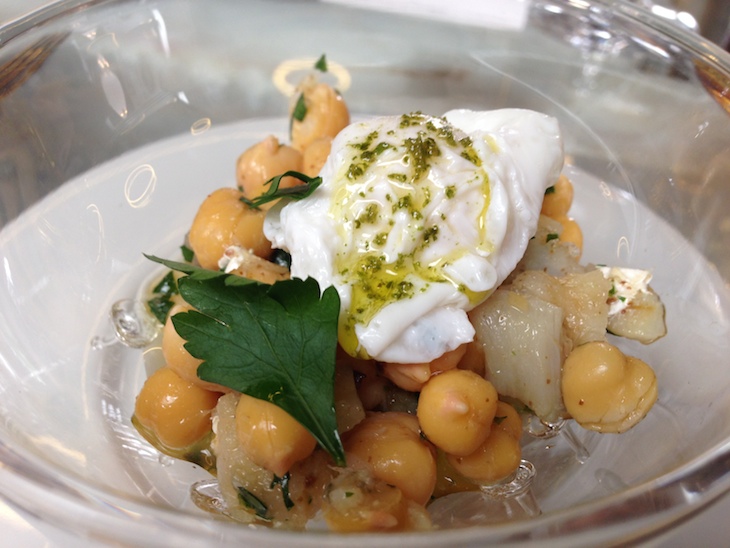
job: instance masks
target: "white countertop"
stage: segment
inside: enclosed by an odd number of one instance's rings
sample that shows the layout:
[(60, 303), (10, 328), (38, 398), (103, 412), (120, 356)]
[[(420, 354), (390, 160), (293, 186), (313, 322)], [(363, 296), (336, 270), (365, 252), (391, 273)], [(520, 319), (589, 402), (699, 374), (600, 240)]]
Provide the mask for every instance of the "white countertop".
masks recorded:
[[(647, 546), (675, 547), (696, 546), (730, 546), (730, 496), (726, 496), (696, 516), (680, 524), (671, 531), (647, 543)], [(87, 541), (44, 523), (37, 518), (23, 511), (16, 510), (0, 500), (0, 528), (3, 532), (3, 545), (10, 546), (63, 548), (78, 546), (81, 541), (87, 546), (95, 546)], [(20, 17), (49, 2), (42, 0), (0, 0), (0, 25)]]

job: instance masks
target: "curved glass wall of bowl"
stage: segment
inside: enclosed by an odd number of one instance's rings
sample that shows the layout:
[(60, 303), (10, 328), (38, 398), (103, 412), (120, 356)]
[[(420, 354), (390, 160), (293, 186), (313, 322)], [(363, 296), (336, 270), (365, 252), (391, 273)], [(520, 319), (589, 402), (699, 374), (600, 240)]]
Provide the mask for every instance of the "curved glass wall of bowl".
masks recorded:
[[(0, 171), (8, 180), (18, 180), (12, 187), (22, 189), (22, 195), (0, 195), (0, 225), (7, 223), (27, 207), (61, 183), (86, 170), (101, 160), (115, 157), (127, 150), (150, 143), (173, 134), (189, 132), (191, 117), (199, 118), (199, 112), (192, 109), (184, 85), (159, 70), (161, 60), (170, 58), (175, 45), (171, 43), (165, 18), (156, 7), (140, 9), (119, 7), (114, 15), (80, 20), (72, 33), (57, 25), (51, 12), (44, 24), (44, 32), (34, 34), (32, 39), (22, 31), (29, 23), (22, 21), (3, 29), (0, 39), (3, 49), (0, 59), (0, 97), (3, 103), (0, 113)], [(48, 153), (33, 159), (33, 149), (18, 147), (23, 142), (35, 142)], [(37, 99), (51, 93), (49, 87), (53, 88), (54, 102)], [(72, 6), (95, 2), (58, 2)], [(76, 115), (82, 111), (88, 113), (82, 119)], [(51, 55), (54, 62), (45, 63)]]
[(493, 484), (481, 486), (479, 491), (466, 491), (442, 496), (428, 505), (428, 510), (435, 527), (453, 528), (501, 523), (536, 517), (542, 513), (531, 487), (532, 481), (536, 474), (535, 465), (523, 459), (516, 471), (503, 481)]
[(615, 24), (623, 11), (642, 14), (646, 17), (659, 16), (684, 29), (697, 30), (696, 22), (689, 13), (680, 18), (678, 13), (648, 1), (627, 2), (621, 6), (610, 5), (604, 6), (589, 5), (579, 0), (575, 0), (568, 5), (557, 5), (549, 1), (539, 1), (534, 3), (530, 12), (530, 23), (554, 38), (567, 42), (583, 55), (582, 81), (573, 82), (577, 90), (583, 89), (587, 93), (595, 90), (597, 79), (602, 70), (604, 63), (618, 60), (644, 72), (683, 78), (690, 68), (684, 56), (680, 56), (676, 46), (667, 42), (658, 42), (655, 36), (650, 37), (636, 28), (637, 32), (627, 32), (627, 27)]
[(651, 0), (627, 0), (641, 7), (655, 15), (675, 23), (695, 32), (699, 32), (699, 25), (697, 19), (690, 13), (686, 11), (679, 11), (667, 6), (667, 2), (662, 3), (658, 3)]

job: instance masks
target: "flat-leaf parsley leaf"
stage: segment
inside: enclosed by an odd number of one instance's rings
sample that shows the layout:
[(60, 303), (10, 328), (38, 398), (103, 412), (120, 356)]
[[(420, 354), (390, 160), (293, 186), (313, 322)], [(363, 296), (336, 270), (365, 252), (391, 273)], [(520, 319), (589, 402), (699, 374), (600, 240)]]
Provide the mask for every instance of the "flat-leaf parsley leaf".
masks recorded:
[(216, 383), (279, 406), (304, 426), (341, 467), (345, 462), (344, 452), (337, 428), (334, 405), (334, 386), (337, 328), (340, 301), (335, 287), (328, 287), (321, 293), (316, 279), (290, 279), (268, 285), (217, 272), (207, 271), (181, 263), (148, 257), (171, 268), (178, 268), (189, 275), (177, 280), (181, 297), (195, 309), (174, 315), (171, 320), (179, 335), (187, 341), (184, 346), (191, 355), (204, 361), (198, 368), (198, 376), (205, 381)]

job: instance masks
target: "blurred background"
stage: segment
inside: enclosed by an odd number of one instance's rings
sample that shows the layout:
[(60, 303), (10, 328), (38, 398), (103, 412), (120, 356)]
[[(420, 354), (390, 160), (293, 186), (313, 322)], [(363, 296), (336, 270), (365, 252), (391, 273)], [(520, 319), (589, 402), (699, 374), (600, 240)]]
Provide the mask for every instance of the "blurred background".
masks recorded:
[[(631, 0), (635, 3), (645, 6), (653, 11), (658, 15), (677, 22), (695, 30), (711, 41), (730, 51), (730, 0)], [(51, 3), (65, 4), (65, 0), (54, 2), (47, 0), (0, 0), (0, 24), (4, 24)], [(412, 8), (416, 8), (420, 2), (429, 3), (428, 0), (389, 0), (393, 2), (399, 2)], [(511, 0), (515, 2), (529, 2), (529, 0)]]

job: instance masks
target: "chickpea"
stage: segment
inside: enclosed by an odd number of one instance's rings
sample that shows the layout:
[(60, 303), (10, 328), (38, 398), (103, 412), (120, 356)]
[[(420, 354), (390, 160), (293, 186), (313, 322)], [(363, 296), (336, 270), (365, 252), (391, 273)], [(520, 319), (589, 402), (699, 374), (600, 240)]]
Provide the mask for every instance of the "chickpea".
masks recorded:
[(316, 440), (303, 426), (284, 410), (272, 403), (242, 394), (237, 405), (235, 418), (238, 440), (251, 461), (282, 478), (293, 464), (306, 458), (313, 452), (316, 446)]
[(421, 438), (417, 418), (409, 414), (397, 412), (372, 413), (356, 426), (344, 439), (344, 446), (350, 466), (361, 464), (372, 472), (374, 477), (399, 488), (408, 499), (423, 505), (428, 502), (433, 492), (436, 480), (436, 464), (434, 451), (431, 445)]
[(574, 192), (573, 185), (565, 175), (561, 175), (558, 180), (552, 188), (552, 191), (546, 193), (543, 201), (541, 213), (552, 218), (557, 218), (562, 216), (566, 216), (572, 204)]
[(559, 216), (554, 219), (561, 223), (562, 227), (562, 231), (558, 239), (563, 242), (573, 243), (581, 253), (583, 248), (583, 235), (579, 225), (575, 220), (565, 216)]
[(521, 449), (519, 443), (510, 432), (497, 428), (493, 428), (487, 439), (473, 452), (466, 456), (447, 455), (447, 459), (457, 472), (472, 480), (485, 483), (494, 483), (507, 477), (517, 469), (521, 460)]
[(166, 365), (176, 373), (183, 379), (191, 383), (211, 391), (222, 392), (228, 392), (229, 389), (220, 385), (204, 381), (199, 378), (197, 374), (198, 367), (202, 362), (202, 360), (195, 358), (185, 349), (184, 345), (186, 342), (177, 332), (172, 323), (172, 316), (179, 313), (186, 312), (193, 309), (187, 303), (174, 305), (171, 309), (163, 330), (162, 337), (162, 351)]
[(417, 392), (421, 390), (423, 386), (430, 378), (434, 374), (452, 369), (456, 367), (467, 351), (467, 345), (464, 344), (448, 352), (428, 363), (412, 364), (383, 364), (383, 375), (399, 387), (408, 391)]
[(306, 109), (306, 113), (301, 121), (294, 119), (292, 125), (292, 146), (296, 149), (302, 151), (317, 139), (324, 137), (334, 138), (340, 131), (350, 123), (349, 111), (342, 97), (330, 86), (324, 83), (314, 83), (305, 86), (302, 92)]
[(323, 514), (329, 528), (334, 532), (402, 531), (427, 530), (431, 528), (431, 521), (425, 508), (404, 496), (400, 489), (372, 476), (369, 471), (348, 469), (343, 471), (331, 482), (323, 503)]
[(384, 363), (382, 371), (384, 376), (397, 386), (407, 391), (416, 392), (420, 391), (425, 383), (430, 379), (431, 372), (429, 363), (404, 364), (390, 363)]
[(497, 408), (498, 396), (494, 387), (489, 381), (470, 371), (455, 369), (435, 376), (422, 388), (418, 404), (417, 416), (424, 433), (431, 442), (441, 449), (448, 453), (461, 456), (468, 455), (477, 449), (489, 435)]
[(437, 481), (433, 495), (434, 498), (439, 498), (446, 495), (455, 493), (479, 490), (479, 486), (458, 472), (449, 462), (446, 454), (442, 451), (438, 451), (437, 458)]
[(466, 353), (468, 345), (467, 344), (463, 344), (455, 349), (447, 352), (429, 363), (431, 374), (447, 371), (456, 368)]
[(194, 444), (211, 431), (211, 414), (221, 394), (202, 388), (183, 379), (169, 367), (162, 367), (146, 380), (136, 400), (134, 414), (137, 421), (165, 447), (173, 450), (186, 448)]
[(365, 411), (357, 391), (355, 383), (353, 370), (348, 366), (344, 364), (338, 364), (335, 371), (334, 400), (337, 423), (337, 430), (342, 434), (350, 430), (365, 418)]
[(372, 410), (382, 406), (386, 402), (388, 382), (384, 377), (376, 374), (367, 374), (360, 377), (356, 385), (358, 395), (365, 410)]
[(303, 163), (302, 172), (310, 177), (314, 177), (318, 175), (325, 163), (330, 153), (331, 149), (332, 137), (323, 137), (313, 141), (304, 149), (303, 156)]
[(646, 363), (637, 358), (626, 356), (616, 347), (605, 341), (593, 341), (577, 347), (570, 353), (564, 362), (562, 376), (562, 388), (563, 400), (567, 411), (581, 426), (593, 431), (620, 433), (627, 430), (636, 424), (646, 415), (657, 399), (657, 384), (654, 372)]
[(348, 354), (342, 347), (338, 345), (336, 353), (336, 363), (348, 366), (353, 370), (368, 376), (377, 374), (377, 363), (373, 360), (356, 358)]
[(460, 369), (469, 370), (483, 377), (485, 375), (486, 365), (486, 361), (483, 348), (480, 344), (475, 341), (465, 344), (465, 352), (462, 358), (459, 362), (457, 366)]
[(196, 258), (202, 267), (207, 269), (218, 270), (218, 262), (229, 246), (238, 246), (250, 250), (259, 257), (266, 258), (271, 254), (271, 245), (263, 233), (264, 211), (249, 207), (241, 201), (242, 193), (234, 188), (222, 188), (215, 191), (204, 200), (197, 213), (189, 233), (188, 239)]
[[(445, 475), (438, 486), (446, 493), (476, 489), (475, 485), (466, 478), (480, 482), (486, 482), (490, 483), (505, 478), (515, 470), (519, 465), (521, 458), (521, 449), (519, 444), (522, 434), (522, 421), (518, 412), (509, 404), (499, 401), (491, 431), (488, 438), (475, 452), (465, 457), (458, 457), (454, 455), (444, 455), (443, 461), (439, 462), (439, 471)], [(514, 443), (510, 442), (504, 435), (512, 439)]]
[[(267, 190), (266, 183), (272, 178), (288, 171), (302, 171), (303, 161), (301, 152), (289, 146), (281, 144), (275, 136), (269, 136), (263, 140), (249, 148), (239, 156), (236, 166), (236, 178), (238, 186), (242, 191), (244, 196), (249, 199), (257, 198)], [(294, 177), (284, 177), (280, 182), (280, 188), (286, 188), (300, 185), (301, 181)], [(262, 209), (267, 210), (275, 204), (270, 202), (261, 206)]]
[(352, 357), (338, 346), (336, 362), (337, 367), (345, 367), (351, 369), (354, 373), (357, 394), (362, 406), (366, 410), (371, 410), (381, 406), (385, 402), (386, 396), (386, 388), (389, 382), (379, 374), (376, 362), (371, 360), (364, 360)]

